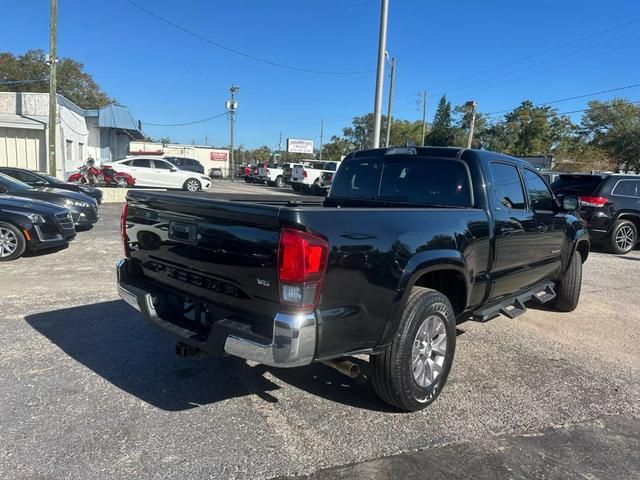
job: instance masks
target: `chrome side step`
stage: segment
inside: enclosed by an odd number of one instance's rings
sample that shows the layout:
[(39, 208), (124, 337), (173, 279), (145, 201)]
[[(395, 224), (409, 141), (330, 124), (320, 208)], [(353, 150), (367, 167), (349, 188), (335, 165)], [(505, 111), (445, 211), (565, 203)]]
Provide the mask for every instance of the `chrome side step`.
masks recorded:
[(542, 304), (554, 299), (556, 296), (553, 283), (547, 283), (538, 285), (527, 291), (521, 293), (516, 296), (505, 299), (501, 301), (479, 309), (473, 312), (472, 317), (473, 321), (485, 322), (501, 315), (514, 319), (527, 311), (525, 304), (527, 301), (534, 300)]

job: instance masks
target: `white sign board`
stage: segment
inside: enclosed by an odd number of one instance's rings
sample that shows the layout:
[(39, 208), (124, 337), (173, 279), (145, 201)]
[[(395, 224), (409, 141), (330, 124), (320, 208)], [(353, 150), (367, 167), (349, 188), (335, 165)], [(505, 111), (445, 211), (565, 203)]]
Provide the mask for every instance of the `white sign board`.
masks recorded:
[(294, 153), (298, 153), (313, 154), (313, 141), (311, 140), (297, 139), (293, 139), (289, 138), (291, 139), (287, 139), (287, 152)]

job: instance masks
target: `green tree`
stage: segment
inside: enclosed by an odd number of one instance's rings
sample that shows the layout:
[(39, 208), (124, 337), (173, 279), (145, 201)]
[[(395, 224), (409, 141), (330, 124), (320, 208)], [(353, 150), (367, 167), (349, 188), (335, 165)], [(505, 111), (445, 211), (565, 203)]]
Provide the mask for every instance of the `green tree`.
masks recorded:
[[(46, 56), (42, 50), (30, 50), (20, 56), (16, 56), (8, 52), (0, 53), (0, 81), (29, 81), (29, 83), (22, 83), (0, 84), (0, 91), (33, 92), (48, 92), (49, 68), (46, 64)], [(83, 64), (68, 58), (61, 58), (57, 66), (57, 81), (58, 93), (63, 95), (81, 108), (90, 109), (100, 108), (115, 101), (102, 91), (91, 75), (85, 72)]]
[(569, 118), (565, 116), (558, 116), (556, 110), (548, 106), (536, 107), (531, 101), (527, 100), (511, 112), (505, 114), (504, 119), (493, 124), (485, 133), (483, 139), (489, 149), (513, 155), (523, 156), (528, 155), (546, 155), (551, 153), (553, 149), (559, 145), (566, 136), (570, 135), (574, 128)]
[(621, 170), (640, 170), (640, 106), (623, 99), (617, 99), (606, 102), (596, 101), (589, 102), (589, 109), (584, 113), (581, 123), (581, 132), (590, 145), (606, 152), (616, 163)]
[(451, 103), (446, 100), (446, 96), (444, 94), (440, 100), (435, 114), (431, 130), (428, 135), (427, 140), (427, 145), (438, 146), (449, 146), (453, 144), (454, 140), (454, 129), (452, 123)]

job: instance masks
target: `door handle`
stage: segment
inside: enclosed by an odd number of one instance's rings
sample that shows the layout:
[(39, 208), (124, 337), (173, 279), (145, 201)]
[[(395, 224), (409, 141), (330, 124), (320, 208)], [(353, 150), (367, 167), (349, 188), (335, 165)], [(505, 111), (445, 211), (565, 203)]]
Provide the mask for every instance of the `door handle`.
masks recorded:
[(539, 224), (537, 228), (538, 232), (543, 233), (547, 232), (549, 228), (547, 225), (543, 224)]

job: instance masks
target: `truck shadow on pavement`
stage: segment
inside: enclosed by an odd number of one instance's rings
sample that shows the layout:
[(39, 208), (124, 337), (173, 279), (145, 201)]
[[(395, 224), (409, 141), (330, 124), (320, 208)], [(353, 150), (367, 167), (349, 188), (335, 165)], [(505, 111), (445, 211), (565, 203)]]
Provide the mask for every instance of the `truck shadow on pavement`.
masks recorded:
[[(359, 364), (364, 375), (354, 381), (322, 364), (292, 369), (277, 369), (259, 365), (251, 367), (244, 360), (234, 357), (181, 358), (174, 354), (175, 341), (148, 326), (124, 301), (116, 300), (30, 315), (25, 318), (29, 325), (56, 345), (68, 355), (122, 390), (160, 409), (171, 411), (185, 410), (233, 398), (254, 395), (267, 402), (278, 403), (278, 398), (270, 393), (282, 388), (274, 381), (278, 379), (310, 394), (358, 408), (389, 412), (396, 411), (379, 400), (367, 380), (369, 363), (356, 358), (351, 360)], [(275, 377), (273, 381), (266, 377)]]

